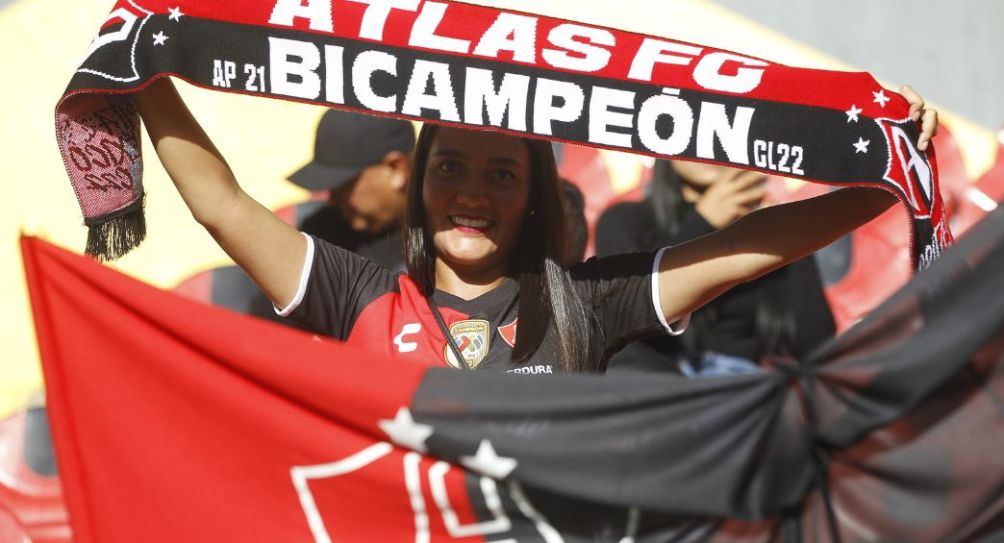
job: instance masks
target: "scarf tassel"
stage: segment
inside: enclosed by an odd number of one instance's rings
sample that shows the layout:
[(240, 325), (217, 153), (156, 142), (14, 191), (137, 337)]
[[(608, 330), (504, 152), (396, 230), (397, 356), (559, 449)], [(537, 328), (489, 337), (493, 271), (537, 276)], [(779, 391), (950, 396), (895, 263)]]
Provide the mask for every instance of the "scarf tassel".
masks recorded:
[(85, 252), (103, 261), (114, 260), (124, 255), (136, 247), (146, 238), (146, 224), (143, 209), (143, 199), (141, 201), (111, 216), (91, 221), (87, 221), (88, 233)]

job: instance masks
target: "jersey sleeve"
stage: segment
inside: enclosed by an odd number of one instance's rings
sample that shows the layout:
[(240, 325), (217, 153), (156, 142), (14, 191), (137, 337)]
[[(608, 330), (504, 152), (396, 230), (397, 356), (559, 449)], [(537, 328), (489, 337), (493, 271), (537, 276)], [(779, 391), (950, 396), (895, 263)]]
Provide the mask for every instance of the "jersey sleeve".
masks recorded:
[(291, 320), (316, 333), (329, 336), (343, 341), (347, 339), (360, 313), (371, 302), (397, 288), (397, 276), (380, 265), (321, 239), (304, 234), (309, 242), (297, 292), (292, 302), (287, 306), (276, 310), (278, 314)]
[(658, 264), (665, 249), (656, 251), (617, 255), (599, 258), (595, 257), (570, 269), (576, 286), (587, 305), (591, 309), (603, 336), (604, 345), (607, 352), (615, 352), (627, 343), (640, 338), (662, 333), (678, 335), (684, 332), (689, 322), (690, 315), (673, 316), (668, 320), (663, 314), (659, 300), (661, 296), (657, 272)]

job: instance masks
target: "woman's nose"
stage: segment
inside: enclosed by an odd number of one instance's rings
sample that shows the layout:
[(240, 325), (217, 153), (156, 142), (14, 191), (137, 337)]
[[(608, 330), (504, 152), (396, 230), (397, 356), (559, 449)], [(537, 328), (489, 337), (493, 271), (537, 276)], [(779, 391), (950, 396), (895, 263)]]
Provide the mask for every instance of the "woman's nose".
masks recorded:
[(490, 199), (487, 189), (484, 184), (476, 181), (470, 181), (463, 186), (457, 193), (457, 202), (469, 206), (484, 206), (488, 204)]

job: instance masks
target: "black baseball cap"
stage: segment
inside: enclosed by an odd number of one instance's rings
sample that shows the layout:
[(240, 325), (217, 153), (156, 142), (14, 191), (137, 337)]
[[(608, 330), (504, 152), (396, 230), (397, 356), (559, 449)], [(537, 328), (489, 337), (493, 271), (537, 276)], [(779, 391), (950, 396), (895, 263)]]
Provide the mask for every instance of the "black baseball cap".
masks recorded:
[(317, 128), (313, 160), (288, 177), (291, 182), (305, 189), (314, 191), (335, 189), (357, 177), (364, 168), (380, 162), (390, 151), (399, 151), (409, 156), (415, 146), (415, 132), (409, 121), (331, 109), (322, 116)]

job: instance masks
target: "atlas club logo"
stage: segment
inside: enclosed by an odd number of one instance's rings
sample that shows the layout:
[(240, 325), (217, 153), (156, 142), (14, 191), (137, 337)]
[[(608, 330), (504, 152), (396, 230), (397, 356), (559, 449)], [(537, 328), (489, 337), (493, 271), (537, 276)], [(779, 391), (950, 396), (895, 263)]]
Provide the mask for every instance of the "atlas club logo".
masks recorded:
[[(100, 33), (92, 42), (85, 54), (77, 72), (91, 74), (110, 80), (120, 82), (131, 82), (139, 79), (135, 58), (136, 44), (140, 37), (143, 27), (153, 13), (130, 0), (113, 10), (102, 25)], [(122, 62), (121, 58), (128, 58), (130, 62)]]
[(881, 118), (875, 120), (887, 140), (888, 155), (886, 168), (883, 176), (884, 180), (894, 186), (905, 198), (915, 217), (919, 219), (930, 218), (932, 214), (932, 196), (934, 189), (934, 172), (927, 155), (916, 148), (916, 130), (906, 130), (915, 126), (913, 121), (908, 118), (897, 120)]

